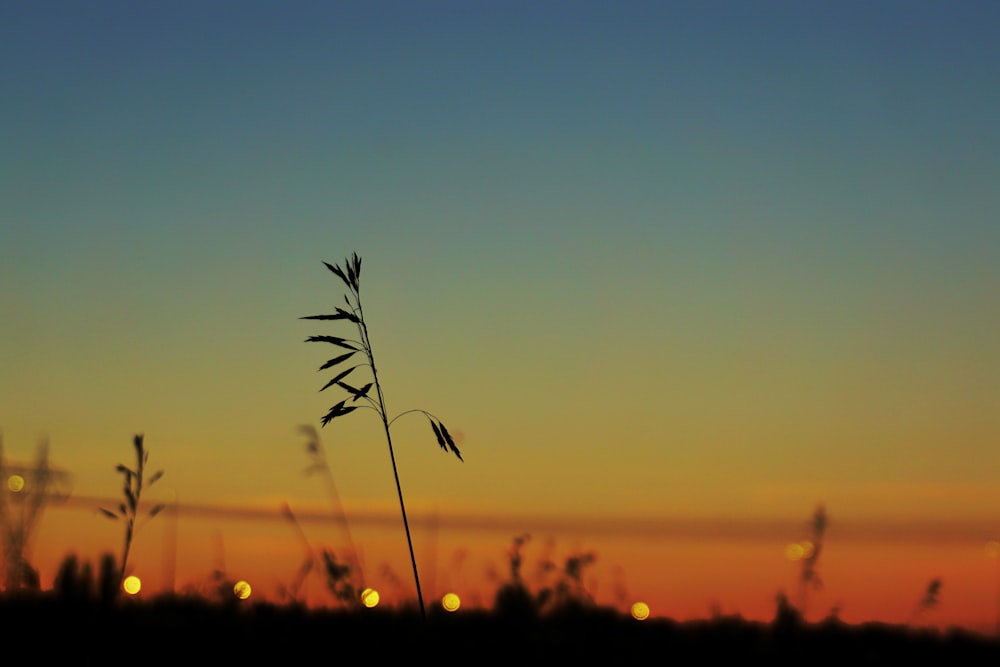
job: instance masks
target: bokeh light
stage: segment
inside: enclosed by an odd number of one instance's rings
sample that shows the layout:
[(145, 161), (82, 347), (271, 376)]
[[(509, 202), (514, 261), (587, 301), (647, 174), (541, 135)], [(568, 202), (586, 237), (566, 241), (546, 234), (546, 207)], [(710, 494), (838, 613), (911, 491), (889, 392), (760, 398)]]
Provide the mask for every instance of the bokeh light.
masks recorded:
[(368, 608), (375, 608), (379, 603), (379, 593), (375, 590), (371, 588), (365, 588), (361, 594), (361, 600), (363, 605)]
[(649, 606), (644, 602), (639, 601), (634, 603), (631, 607), (630, 613), (633, 618), (640, 621), (644, 621), (649, 617), (650, 611)]
[(806, 540), (804, 541), (790, 544), (786, 547), (785, 552), (786, 557), (790, 560), (795, 561), (810, 557), (813, 554), (815, 547), (811, 541)]
[(1000, 541), (992, 540), (986, 543), (985, 548), (986, 553), (988, 557), (993, 558), (1000, 558)]
[(141, 589), (141, 580), (136, 575), (131, 575), (126, 577), (122, 584), (122, 590), (129, 595), (137, 595)]
[(248, 582), (244, 580), (236, 582), (233, 589), (235, 596), (241, 600), (248, 599), (251, 595), (252, 589)]
[(17, 493), (23, 490), (25, 482), (23, 477), (16, 474), (14, 474), (9, 477), (7, 481), (7, 485), (8, 489), (12, 492)]
[(441, 603), (444, 609), (449, 612), (456, 612), (460, 607), (461, 602), (458, 595), (454, 593), (448, 593), (443, 596)]

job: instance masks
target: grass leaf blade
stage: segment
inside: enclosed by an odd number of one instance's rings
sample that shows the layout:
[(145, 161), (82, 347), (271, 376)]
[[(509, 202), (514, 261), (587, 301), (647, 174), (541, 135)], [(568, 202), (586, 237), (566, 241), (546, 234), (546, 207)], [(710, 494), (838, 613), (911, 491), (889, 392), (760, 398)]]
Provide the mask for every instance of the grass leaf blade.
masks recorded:
[(357, 277), (355, 273), (352, 265), (349, 260), (345, 260), (345, 264), (347, 275), (349, 282), (351, 288), (356, 292), (358, 291), (358, 284)]
[(350, 283), (345, 275), (339, 266), (330, 264), (324, 261), (323, 264), (331, 271), (341, 279), (346, 285), (350, 286)]
[(445, 427), (443, 423), (439, 423), (440, 430), (448, 446), (453, 453), (457, 456), (460, 461), (464, 461), (452, 437)]
[(325, 416), (321, 419), (322, 426), (326, 426), (331, 421), (335, 418), (349, 413), (356, 409), (356, 407), (345, 407), (346, 399), (345, 399), (332, 406)]
[(343, 382), (338, 382), (337, 384), (349, 392), (353, 395), (353, 400), (356, 401), (362, 398), (366, 397), (373, 385), (374, 384), (370, 382), (359, 388), (355, 388)]
[(318, 370), (321, 371), (334, 366), (348, 359), (356, 353), (356, 350), (345, 353), (329, 360), (322, 365)]
[(343, 319), (349, 320), (356, 324), (360, 324), (360, 320), (357, 315), (351, 312), (345, 310), (341, 308), (336, 307), (337, 314), (341, 315)]
[(324, 342), (329, 343), (351, 350), (358, 350), (354, 343), (343, 338), (335, 336), (323, 335), (318, 335), (316, 336), (311, 336), (304, 342)]
[(442, 433), (438, 425), (434, 420), (429, 418), (433, 430), (436, 438), (437, 442), (442, 449), (447, 452), (448, 450), (447, 446)]
[(359, 366), (354, 366), (344, 371), (343, 371), (333, 378), (322, 387), (319, 391), (322, 391), (331, 386), (337, 383)]
[(317, 320), (333, 320), (350, 319), (351, 315), (338, 308), (339, 313), (307, 316), (305, 316), (298, 319)]

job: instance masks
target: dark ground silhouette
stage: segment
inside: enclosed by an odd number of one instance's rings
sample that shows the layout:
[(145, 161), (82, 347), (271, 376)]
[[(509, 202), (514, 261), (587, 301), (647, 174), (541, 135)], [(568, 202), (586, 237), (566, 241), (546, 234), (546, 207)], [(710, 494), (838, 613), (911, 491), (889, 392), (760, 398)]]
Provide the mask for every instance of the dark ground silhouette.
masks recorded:
[(317, 610), (293, 605), (218, 603), (199, 597), (163, 596), (150, 601), (117, 600), (103, 603), (97, 600), (70, 600), (53, 595), (0, 596), (0, 635), (3, 641), (3, 664), (132, 665), (289, 664), (363, 662), (408, 659), (445, 664), (496, 664), (513, 665), (585, 663), (628, 664), (703, 664), (732, 659), (740, 664), (797, 665), (886, 665), (928, 661), (947, 664), (999, 664), (1000, 640), (961, 630), (920, 630), (881, 623), (850, 625), (832, 619), (819, 623), (804, 623), (794, 614), (779, 614), (769, 623), (750, 621), (735, 616), (683, 622), (655, 618), (640, 622), (611, 608), (572, 606), (544, 615), (517, 610), (444, 612), (439, 606), (430, 609), (425, 621), (418, 610)]

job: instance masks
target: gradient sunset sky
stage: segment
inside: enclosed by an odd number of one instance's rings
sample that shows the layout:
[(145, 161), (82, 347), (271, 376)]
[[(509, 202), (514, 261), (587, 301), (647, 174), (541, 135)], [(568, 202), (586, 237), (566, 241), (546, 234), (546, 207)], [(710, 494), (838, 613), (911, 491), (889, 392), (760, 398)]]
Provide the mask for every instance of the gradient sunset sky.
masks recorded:
[[(316, 371), (331, 351), (303, 341), (313, 334), (354, 334), (349, 328), (298, 319), (342, 305), (342, 284), (322, 266), (357, 251), (363, 258), (362, 295), (390, 414), (419, 407), (437, 414), (456, 436), (466, 463), (440, 452), (426, 421), (413, 414), (393, 426), (401, 480), (412, 513), (481, 517), (484, 523), (542, 516), (573, 520), (802, 520), (822, 501), (838, 525), (962, 523), (977, 548), (1000, 528), (1000, 5), (993, 2), (38, 2), (0, 4), (0, 426), (6, 458), (28, 462), (40, 438), (49, 438), (52, 463), (73, 473), (74, 495), (112, 498), (120, 490), (114, 464), (130, 461), (132, 434), (144, 432), (153, 467), (167, 470), (154, 494), (188, 503), (252, 508), (325, 505), (323, 485), (301, 474), (308, 463), (298, 425), (314, 424), (340, 395), (317, 391), (330, 376)], [(346, 513), (399, 512), (378, 419), (361, 410), (322, 430)], [(618, 560), (636, 583), (650, 566)], [(93, 531), (117, 549), (117, 532), (103, 523)]]

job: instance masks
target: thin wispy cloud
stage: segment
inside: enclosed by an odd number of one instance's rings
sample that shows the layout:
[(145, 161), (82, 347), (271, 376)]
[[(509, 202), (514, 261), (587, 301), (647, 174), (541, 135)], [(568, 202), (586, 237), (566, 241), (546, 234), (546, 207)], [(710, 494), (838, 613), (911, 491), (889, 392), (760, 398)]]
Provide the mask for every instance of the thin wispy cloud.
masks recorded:
[[(787, 541), (802, 532), (804, 524), (800, 519), (789, 519), (664, 516), (660, 517), (618, 516), (591, 517), (537, 514), (497, 514), (483, 515), (446, 512), (422, 512), (418, 510), (408, 519), (414, 527), (463, 533), (488, 532), (512, 535), (525, 532), (652, 540), (710, 540)], [(838, 518), (830, 527), (831, 539), (855, 541), (951, 541), (984, 540), (997, 533), (1000, 522), (990, 520), (920, 519), (895, 520), (862, 518), (842, 520)], [(167, 505), (163, 511), (168, 514), (175, 512), (183, 519), (250, 521), (284, 521), (282, 505), (267, 506), (255, 505), (181, 503)], [(390, 508), (354, 508), (350, 512), (351, 524), (360, 527), (398, 529), (399, 515)], [(74, 496), (49, 506), (49, 510), (93, 511), (96, 506), (113, 502), (110, 498)], [(296, 510), (296, 517), (301, 523), (334, 525), (339, 519), (327, 508), (306, 507)]]

